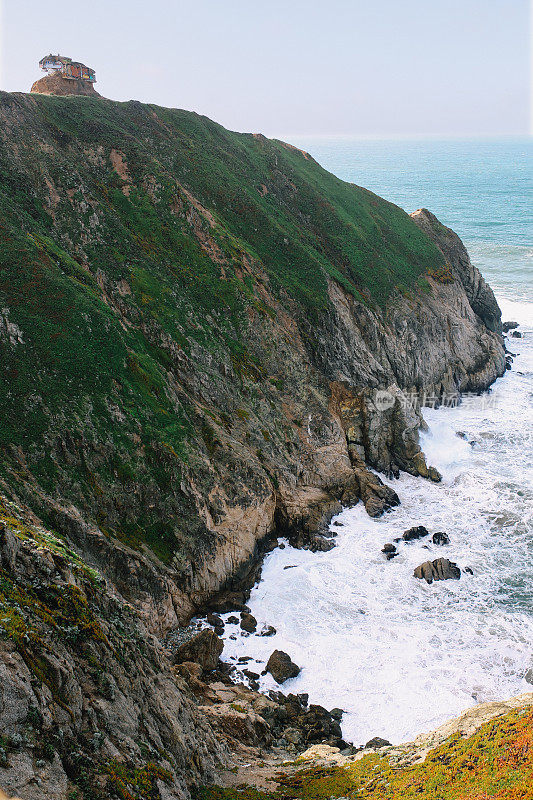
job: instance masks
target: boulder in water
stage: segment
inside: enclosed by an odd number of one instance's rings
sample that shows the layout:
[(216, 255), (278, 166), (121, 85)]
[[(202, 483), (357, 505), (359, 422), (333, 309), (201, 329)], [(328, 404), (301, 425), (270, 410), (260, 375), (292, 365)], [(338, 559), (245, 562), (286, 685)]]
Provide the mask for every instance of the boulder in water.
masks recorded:
[(458, 580), (461, 576), (461, 571), (456, 563), (450, 561), (444, 558), (440, 558), (431, 562), (427, 561), (418, 566), (414, 571), (414, 577), (421, 579), (425, 579), (429, 585), (434, 581), (451, 579)]
[(212, 626), (216, 634), (220, 637), (224, 632), (224, 623), (222, 619), (219, 615), (209, 612), (207, 615), (207, 620), (208, 624)]
[(506, 333), (514, 329), (518, 328), (519, 324), (518, 322), (514, 321), (507, 321), (502, 323), (502, 329), (504, 333)]
[(301, 672), (300, 668), (293, 662), (288, 654), (280, 650), (275, 650), (271, 655), (266, 666), (266, 672), (269, 672), (276, 681), (281, 684), (290, 678), (295, 677)]
[(387, 560), (390, 560), (399, 555), (399, 554), (395, 545), (391, 543), (386, 543), (381, 551), (385, 556)]
[(257, 621), (253, 615), (246, 612), (242, 612), (240, 616), (240, 627), (244, 632), (252, 633), (256, 631), (257, 625)]
[(438, 532), (434, 533), (432, 537), (432, 542), (437, 545), (446, 545), (450, 543), (449, 536), (444, 532)]
[(424, 526), (420, 525), (421, 526), (415, 526), (405, 531), (402, 536), (403, 540), (406, 541), (416, 540), (424, 537), (429, 535), (429, 531)]
[(512, 337), (517, 338), (523, 338), (523, 334), (520, 332), (516, 330), (513, 330), (511, 334)]

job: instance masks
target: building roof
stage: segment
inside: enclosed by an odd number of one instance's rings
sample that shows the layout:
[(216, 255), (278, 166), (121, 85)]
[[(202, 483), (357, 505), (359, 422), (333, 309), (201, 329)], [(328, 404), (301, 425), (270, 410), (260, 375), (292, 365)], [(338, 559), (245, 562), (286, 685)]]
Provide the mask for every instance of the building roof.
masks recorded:
[(53, 61), (64, 63), (64, 64), (73, 62), (71, 58), (59, 55), (50, 54), (41, 59), (39, 63), (41, 66), (45, 62), (50, 60)]

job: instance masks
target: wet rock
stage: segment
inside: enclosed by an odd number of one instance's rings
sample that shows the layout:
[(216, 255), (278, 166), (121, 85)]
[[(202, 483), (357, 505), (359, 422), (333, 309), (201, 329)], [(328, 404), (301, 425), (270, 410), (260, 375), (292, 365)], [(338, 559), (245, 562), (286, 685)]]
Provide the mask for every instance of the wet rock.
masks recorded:
[(533, 686), (533, 667), (526, 671), (524, 678), (526, 682)]
[(392, 746), (390, 742), (380, 737), (374, 737), (365, 744), (365, 749), (377, 749), (388, 746)]
[(434, 581), (452, 579), (456, 580), (460, 579), (461, 571), (456, 563), (450, 561), (444, 558), (439, 558), (432, 562), (427, 561), (417, 567), (414, 571), (414, 577), (421, 579), (425, 579), (429, 585)]
[(309, 549), (313, 552), (327, 552), (331, 550), (335, 547), (335, 542), (319, 534), (312, 537)]
[(511, 336), (514, 338), (523, 338), (523, 334), (521, 332), (514, 330), (516, 331), (512, 331)]
[(394, 558), (399, 555), (399, 554), (395, 545), (391, 543), (386, 543), (381, 551), (385, 556), (388, 561)]
[(410, 541), (419, 539), (429, 535), (429, 531), (425, 527), (420, 525), (412, 527), (403, 533), (402, 538), (405, 541)]
[(180, 664), (186, 662), (194, 662), (202, 666), (203, 669), (208, 671), (216, 668), (220, 656), (223, 650), (224, 645), (221, 639), (210, 629), (206, 628), (178, 647), (173, 654), (173, 660), (175, 664)]
[(303, 721), (306, 731), (305, 739), (308, 744), (327, 742), (333, 744), (337, 747), (343, 748), (347, 745), (342, 738), (341, 728), (339, 724), (326, 709), (318, 705), (311, 704), (308, 711), (304, 716)]
[(265, 637), (273, 636), (277, 633), (276, 629), (273, 626), (269, 625), (265, 625), (261, 630), (259, 635)]
[(239, 618), (233, 615), (228, 617), (227, 622), (230, 624), (239, 624)]
[(333, 521), (332, 525), (338, 527), (343, 527), (346, 525), (342, 522), (338, 521)]
[(252, 614), (245, 612), (241, 612), (240, 627), (243, 631), (250, 633), (254, 633), (257, 628), (257, 621)]
[(242, 673), (252, 681), (256, 681), (260, 678), (259, 674), (252, 671), (246, 668), (247, 669), (243, 669)]
[(246, 602), (246, 596), (244, 592), (236, 591), (238, 592), (225, 592), (220, 594), (209, 602), (209, 606), (211, 611), (219, 614), (234, 611), (242, 611)]
[(514, 329), (518, 328), (519, 324), (518, 322), (514, 321), (507, 321), (502, 323), (502, 329), (504, 333), (506, 333)]
[(464, 572), (470, 574), (470, 575), (474, 575), (474, 573), (471, 567), (465, 567), (464, 570)]
[(277, 683), (284, 683), (287, 679), (295, 677), (301, 672), (300, 668), (293, 662), (288, 654), (280, 650), (275, 650), (270, 656), (266, 666), (266, 671), (270, 673)]
[(337, 708), (332, 708), (330, 712), (331, 717), (335, 720), (339, 722), (340, 722), (344, 713), (345, 713), (343, 709)]
[(214, 628), (215, 633), (219, 636), (223, 635), (224, 629), (224, 623), (221, 617), (216, 614), (212, 613), (207, 613), (207, 620), (208, 624)]
[(444, 532), (435, 532), (432, 537), (432, 542), (437, 545), (445, 545), (449, 544), (450, 540), (448, 535)]

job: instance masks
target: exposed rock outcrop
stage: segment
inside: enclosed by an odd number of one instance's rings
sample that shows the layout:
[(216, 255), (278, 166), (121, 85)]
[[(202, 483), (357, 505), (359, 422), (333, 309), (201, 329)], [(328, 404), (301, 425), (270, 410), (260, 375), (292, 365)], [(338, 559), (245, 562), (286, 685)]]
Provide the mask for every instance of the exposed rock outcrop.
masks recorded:
[(421, 579), (425, 579), (429, 585), (434, 581), (446, 580), (450, 579), (459, 580), (461, 576), (461, 571), (457, 564), (445, 558), (439, 558), (433, 561), (427, 561), (417, 567), (414, 571), (414, 577)]
[(209, 671), (215, 669), (224, 646), (223, 641), (210, 629), (206, 628), (186, 641), (174, 650), (173, 655), (174, 663), (193, 662), (199, 664), (203, 670)]
[(420, 209), (411, 215), (417, 225), (427, 233), (442, 251), (450, 267), (452, 276), (461, 283), (465, 290), (471, 308), (490, 330), (498, 333), (502, 332), (501, 313), (492, 290), (485, 281), (478, 269), (473, 266), (465, 247), (455, 232), (445, 226), (430, 212), (426, 209)]
[(419, 539), (428, 536), (429, 532), (426, 527), (421, 525), (412, 527), (405, 531), (402, 535), (402, 539), (405, 541), (410, 541)]
[(275, 650), (270, 656), (266, 665), (266, 669), (280, 685), (290, 678), (296, 677), (300, 673), (300, 669), (292, 660), (288, 654), (283, 651)]
[[(154, 798), (158, 781), (167, 800), (183, 800), (189, 796), (189, 787), (214, 776), (214, 766), (226, 756), (183, 679), (173, 672), (159, 642), (147, 632), (134, 609), (111, 592), (103, 580), (53, 534), (25, 517), (14, 505), (8, 505), (12, 527), (3, 525), (0, 547), (0, 787), (27, 800), (63, 800), (76, 795), (102, 800), (140, 782)], [(0, 505), (5, 515), (7, 501), (2, 497)]]
[(67, 79), (59, 74), (47, 75), (34, 82), (31, 88), (31, 93), (60, 96), (72, 96), (76, 95), (80, 96), (102, 97), (95, 89), (93, 83), (79, 79)]
[[(273, 800), (291, 788), (295, 796), (312, 797), (318, 800), (329, 800), (334, 787), (334, 797), (366, 795), (373, 796), (405, 797), (406, 790), (412, 796), (430, 797), (437, 782), (439, 790), (449, 797), (477, 797), (481, 785), (489, 787), (487, 797), (502, 790), (502, 786), (511, 786), (517, 797), (528, 796), (531, 780), (531, 731), (533, 694), (529, 692), (506, 701), (483, 703), (470, 709), (431, 732), (419, 736), (413, 741), (392, 746), (383, 737), (375, 737), (363, 748), (343, 748), (327, 743), (313, 744), (303, 752), (295, 763), (279, 760), (238, 760), (232, 771), (221, 775), (220, 779), (225, 787), (239, 787), (239, 791), (262, 789), (266, 800)], [(513, 754), (510, 759), (501, 754)], [(436, 780), (436, 766), (440, 770)]]

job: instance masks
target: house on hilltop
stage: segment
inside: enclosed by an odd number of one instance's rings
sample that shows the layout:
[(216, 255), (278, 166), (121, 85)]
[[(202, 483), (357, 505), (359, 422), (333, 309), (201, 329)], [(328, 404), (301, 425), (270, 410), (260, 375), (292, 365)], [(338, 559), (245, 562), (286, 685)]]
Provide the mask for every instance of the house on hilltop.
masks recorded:
[(38, 66), (47, 74), (35, 82), (31, 88), (32, 93), (61, 96), (80, 95), (100, 97), (94, 87), (96, 80), (95, 70), (79, 62), (75, 62), (71, 58), (59, 55), (50, 54), (41, 59)]
[(50, 54), (39, 61), (39, 67), (49, 75), (59, 75), (68, 80), (83, 80), (94, 84), (96, 80), (95, 70), (86, 66), (80, 62), (75, 62), (70, 58), (63, 56)]

